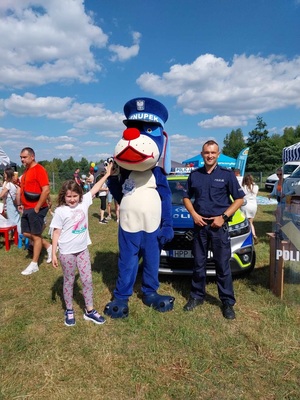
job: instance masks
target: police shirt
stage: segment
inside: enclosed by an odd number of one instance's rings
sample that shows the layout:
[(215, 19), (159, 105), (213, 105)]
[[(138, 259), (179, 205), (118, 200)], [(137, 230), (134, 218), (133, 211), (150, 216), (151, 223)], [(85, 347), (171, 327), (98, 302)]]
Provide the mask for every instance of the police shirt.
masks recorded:
[(234, 172), (230, 169), (224, 168), (217, 165), (209, 175), (206, 171), (205, 166), (191, 172), (187, 182), (187, 190), (182, 197), (191, 199), (194, 197), (193, 207), (197, 213), (204, 217), (209, 217), (221, 215), (225, 212), (232, 202), (230, 195), (234, 200), (242, 198), (246, 195), (240, 186)]

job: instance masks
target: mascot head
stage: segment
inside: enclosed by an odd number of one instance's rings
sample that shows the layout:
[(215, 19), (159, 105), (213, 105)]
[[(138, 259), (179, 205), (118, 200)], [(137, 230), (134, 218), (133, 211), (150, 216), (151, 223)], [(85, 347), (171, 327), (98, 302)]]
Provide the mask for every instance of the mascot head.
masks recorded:
[(127, 102), (124, 107), (124, 113), (127, 118), (123, 121), (126, 126), (121, 140), (116, 145), (115, 150), (114, 159), (120, 167), (128, 170), (145, 171), (154, 168), (162, 155), (163, 158), (163, 168), (166, 174), (170, 172), (171, 163), (168, 137), (164, 129), (164, 124), (168, 118), (168, 112), (164, 105), (158, 101), (150, 98), (141, 97), (133, 99)]

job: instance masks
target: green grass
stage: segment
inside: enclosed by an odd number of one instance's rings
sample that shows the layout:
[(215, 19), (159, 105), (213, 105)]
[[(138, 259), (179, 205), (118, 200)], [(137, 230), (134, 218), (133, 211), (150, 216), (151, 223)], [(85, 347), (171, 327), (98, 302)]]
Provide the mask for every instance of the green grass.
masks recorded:
[[(207, 286), (207, 302), (192, 313), (186, 313), (181, 310), (188, 297), (190, 285), (190, 277), (161, 277), (160, 293), (173, 295), (176, 299), (174, 310), (168, 313), (158, 313), (143, 305), (140, 296), (140, 275), (137, 281), (134, 294), (130, 300), (130, 317), (124, 320), (109, 320), (101, 327), (83, 320), (83, 302), (80, 279), (76, 280), (74, 296), (74, 306), (76, 314), (76, 327), (68, 328), (63, 325), (62, 272), (45, 263), (46, 257), (44, 252), (38, 273), (25, 277), (20, 274), (30, 261), (26, 252), (13, 245), (8, 253), (4, 249), (2, 236), (0, 240), (0, 303), (1, 307), (0, 320), (0, 399), (43, 399), (166, 400), (198, 399), (217, 400), (268, 400), (299, 399), (300, 353), (299, 337), (300, 333), (299, 304), (274, 297), (269, 289), (269, 245), (266, 233), (272, 231), (272, 226), (274, 206), (260, 206), (255, 222), (258, 237), (256, 269), (247, 277), (236, 279), (234, 283), (237, 300), (236, 309), (237, 317), (236, 321), (227, 321), (221, 315), (215, 282), (210, 281)], [(90, 210), (90, 232), (93, 243), (90, 247), (93, 269), (95, 306), (100, 312), (110, 299), (117, 275), (117, 223), (111, 220), (107, 226), (98, 224), (97, 215), (100, 201), (96, 200)]]

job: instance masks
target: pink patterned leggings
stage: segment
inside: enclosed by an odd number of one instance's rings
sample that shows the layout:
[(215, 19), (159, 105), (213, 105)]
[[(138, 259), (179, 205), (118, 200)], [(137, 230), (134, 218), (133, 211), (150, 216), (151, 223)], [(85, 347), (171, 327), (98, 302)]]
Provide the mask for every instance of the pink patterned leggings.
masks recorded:
[(79, 272), (82, 284), (83, 291), (83, 295), (85, 302), (86, 308), (93, 308), (93, 293), (92, 278), (90, 256), (88, 249), (83, 250), (85, 251), (73, 254), (60, 254), (59, 258), (62, 266), (64, 278), (63, 283), (63, 294), (65, 303), (67, 309), (73, 309), (73, 293), (75, 278), (75, 272), (77, 266)]

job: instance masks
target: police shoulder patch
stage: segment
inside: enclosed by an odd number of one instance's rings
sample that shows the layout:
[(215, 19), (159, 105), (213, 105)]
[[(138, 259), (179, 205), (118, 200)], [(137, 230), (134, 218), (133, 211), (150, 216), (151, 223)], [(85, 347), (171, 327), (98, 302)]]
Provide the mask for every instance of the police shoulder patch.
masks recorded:
[(228, 168), (221, 166), (219, 166), (221, 170), (223, 170), (229, 172), (233, 172), (232, 168)]

